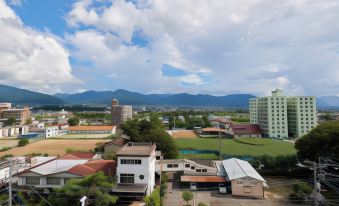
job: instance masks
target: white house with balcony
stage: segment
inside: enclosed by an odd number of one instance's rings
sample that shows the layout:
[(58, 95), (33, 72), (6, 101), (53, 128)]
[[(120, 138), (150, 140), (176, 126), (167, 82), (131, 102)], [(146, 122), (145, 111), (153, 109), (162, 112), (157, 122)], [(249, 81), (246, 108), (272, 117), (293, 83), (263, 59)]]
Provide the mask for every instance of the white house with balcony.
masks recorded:
[(113, 188), (113, 193), (122, 196), (129, 194), (133, 194), (136, 196), (143, 197), (144, 195), (148, 195), (152, 193), (155, 187), (156, 148), (156, 144), (144, 143), (139, 143), (131, 142), (126, 144), (116, 152), (117, 160), (117, 184), (115, 188)]

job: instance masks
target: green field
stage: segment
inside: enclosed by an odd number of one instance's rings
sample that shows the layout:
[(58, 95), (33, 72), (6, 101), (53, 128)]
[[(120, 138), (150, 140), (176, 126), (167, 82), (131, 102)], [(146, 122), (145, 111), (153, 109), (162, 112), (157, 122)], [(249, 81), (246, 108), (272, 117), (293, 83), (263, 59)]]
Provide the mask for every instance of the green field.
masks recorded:
[[(263, 138), (240, 138), (242, 139), (237, 139), (238, 141), (231, 139), (222, 139), (222, 153), (227, 155), (244, 156), (255, 156), (268, 155), (272, 156), (283, 155), (295, 154), (297, 152), (294, 148), (294, 144), (285, 141)], [(181, 149), (187, 149), (210, 150), (219, 150), (219, 139), (205, 138), (197, 138), (193, 139), (191, 138), (189, 139), (175, 139), (180, 150)]]

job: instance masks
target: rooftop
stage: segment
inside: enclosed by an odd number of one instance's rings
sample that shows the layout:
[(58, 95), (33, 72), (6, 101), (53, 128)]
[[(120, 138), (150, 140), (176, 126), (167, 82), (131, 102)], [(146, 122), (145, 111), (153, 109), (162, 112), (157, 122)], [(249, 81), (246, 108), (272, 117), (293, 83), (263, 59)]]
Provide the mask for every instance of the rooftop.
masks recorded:
[(114, 126), (106, 125), (102, 126), (70, 126), (68, 129), (68, 130), (73, 131), (77, 131), (81, 130), (86, 131), (91, 131), (106, 130), (113, 130)]
[(232, 124), (231, 127), (235, 135), (236, 134), (262, 134), (262, 132), (259, 126), (255, 124)]
[(224, 160), (223, 159), (222, 164), (226, 172), (229, 179), (230, 180), (238, 179), (244, 177), (250, 177), (254, 179), (256, 179), (263, 182), (266, 182), (260, 174), (246, 161), (235, 158), (229, 158), (231, 159)]
[(206, 128), (202, 128), (202, 132), (225, 132), (225, 129), (218, 128), (212, 127), (208, 127)]
[(126, 144), (126, 142), (127, 144), (129, 140), (123, 137), (120, 137), (116, 139), (105, 143), (105, 147), (107, 145), (111, 145), (111, 144), (119, 146), (122, 146)]
[(154, 151), (155, 153), (156, 146), (155, 144), (147, 143), (140, 143), (134, 142), (130, 142), (126, 144), (116, 152), (116, 155), (119, 156), (150, 156)]
[(218, 182), (216, 183), (226, 182), (226, 178), (221, 176), (181, 176), (181, 182), (197, 182), (195, 183), (200, 182)]

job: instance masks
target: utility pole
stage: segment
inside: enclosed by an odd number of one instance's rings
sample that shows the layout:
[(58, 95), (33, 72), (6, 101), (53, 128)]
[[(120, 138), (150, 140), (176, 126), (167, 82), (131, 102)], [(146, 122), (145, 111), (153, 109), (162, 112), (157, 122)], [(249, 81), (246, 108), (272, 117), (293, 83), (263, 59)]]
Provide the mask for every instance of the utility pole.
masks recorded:
[(12, 157), (10, 157), (9, 160), (9, 185), (8, 189), (9, 193), (9, 206), (12, 206)]
[(317, 180), (317, 163), (315, 162), (313, 162), (314, 178), (314, 205), (317, 206), (318, 204), (318, 190), (317, 185), (318, 187)]
[(222, 142), (220, 130), (220, 123), (218, 120), (218, 129), (219, 143), (219, 160), (222, 160), (222, 152), (221, 154), (222, 146)]

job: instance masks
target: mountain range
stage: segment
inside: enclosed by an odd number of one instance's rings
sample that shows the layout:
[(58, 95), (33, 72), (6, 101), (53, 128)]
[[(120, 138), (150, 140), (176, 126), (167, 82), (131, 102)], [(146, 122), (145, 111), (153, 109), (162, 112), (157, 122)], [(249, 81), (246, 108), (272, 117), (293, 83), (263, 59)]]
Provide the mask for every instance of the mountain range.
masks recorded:
[[(91, 90), (80, 93), (71, 94), (63, 93), (59, 93), (52, 95), (45, 94), (0, 84), (0, 102), (11, 102), (15, 104), (43, 105), (46, 104), (54, 105), (63, 104), (91, 104), (110, 105), (113, 98), (119, 99), (120, 104), (141, 105), (191, 106), (202, 107), (202, 106), (221, 107), (248, 108), (248, 104), (249, 98), (256, 97), (250, 94), (233, 94), (222, 96), (215, 96), (204, 94), (200, 94), (194, 95), (185, 93), (175, 94), (143, 94), (122, 89), (119, 89), (115, 91), (95, 91)], [(317, 103), (318, 107), (339, 107), (339, 96), (323, 96), (317, 98)]]

